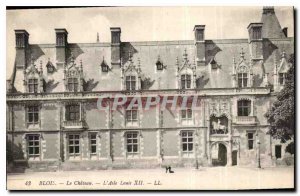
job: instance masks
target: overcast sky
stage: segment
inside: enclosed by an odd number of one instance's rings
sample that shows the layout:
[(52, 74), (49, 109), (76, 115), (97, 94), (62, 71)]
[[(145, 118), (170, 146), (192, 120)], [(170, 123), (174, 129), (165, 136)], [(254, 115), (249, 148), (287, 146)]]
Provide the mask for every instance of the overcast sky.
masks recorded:
[[(6, 78), (10, 77), (15, 56), (14, 29), (26, 29), (30, 35), (29, 41), (31, 44), (44, 43), (55, 43), (55, 35), (54, 28), (66, 28), (69, 33), (68, 40), (71, 43), (91, 43), (96, 42), (96, 38), (97, 32), (99, 32), (100, 42), (110, 42), (110, 27), (121, 27), (122, 31), (121, 38), (122, 41), (153, 41), (176, 40), (193, 40), (193, 25), (202, 24), (206, 25), (205, 34), (206, 39), (216, 39), (247, 38), (247, 27), (250, 22), (260, 22), (262, 11), (262, 7), (145, 7), (108, 7), (106, 8), (75, 8), (53, 9), (15, 10), (7, 10), (7, 26), (6, 30), (7, 36), (7, 71)], [(288, 36), (293, 36), (293, 7), (276, 7), (275, 12), (282, 27), (288, 27)]]

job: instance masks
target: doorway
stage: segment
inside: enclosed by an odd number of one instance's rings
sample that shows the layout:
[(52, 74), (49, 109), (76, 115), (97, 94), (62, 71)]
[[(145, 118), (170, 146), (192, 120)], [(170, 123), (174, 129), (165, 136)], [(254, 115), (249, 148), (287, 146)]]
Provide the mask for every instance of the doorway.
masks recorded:
[(212, 158), (212, 165), (215, 166), (226, 166), (227, 162), (227, 149), (225, 145), (221, 143), (217, 143), (215, 147), (217, 147), (217, 157)]
[(237, 150), (234, 150), (232, 153), (232, 164), (233, 166), (237, 165), (237, 154), (238, 154)]

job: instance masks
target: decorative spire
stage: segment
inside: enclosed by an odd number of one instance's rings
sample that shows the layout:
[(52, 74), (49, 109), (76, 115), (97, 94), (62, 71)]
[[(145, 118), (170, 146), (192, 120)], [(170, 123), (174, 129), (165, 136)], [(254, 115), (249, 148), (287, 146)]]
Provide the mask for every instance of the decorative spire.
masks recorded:
[(80, 61), (80, 69), (83, 70), (82, 58)]
[(132, 62), (132, 57), (131, 50), (129, 50), (129, 61)]
[(71, 52), (71, 57), (70, 55), (71, 63), (74, 64), (75, 60), (75, 56), (74, 58), (73, 52)]
[(236, 73), (236, 64), (235, 57), (233, 57), (233, 65), (232, 69), (233, 67), (232, 74), (235, 75)]
[(42, 60), (40, 60), (40, 73), (43, 73), (42, 62)]
[(243, 58), (244, 60), (244, 54), (245, 54), (243, 50), (243, 48), (241, 48), (240, 56), (242, 60)]
[(183, 53), (184, 59), (185, 60), (187, 60), (187, 56), (188, 56), (186, 48), (184, 50), (184, 55)]
[(99, 40), (99, 33), (97, 31), (97, 41), (96, 41), (98, 44)]
[(32, 54), (31, 57), (31, 65), (34, 65), (34, 59)]
[(283, 51), (281, 57), (281, 58), (285, 58), (286, 60), (286, 53), (287, 52)]
[(176, 58), (176, 64), (178, 68), (179, 71), (179, 64), (178, 55)]

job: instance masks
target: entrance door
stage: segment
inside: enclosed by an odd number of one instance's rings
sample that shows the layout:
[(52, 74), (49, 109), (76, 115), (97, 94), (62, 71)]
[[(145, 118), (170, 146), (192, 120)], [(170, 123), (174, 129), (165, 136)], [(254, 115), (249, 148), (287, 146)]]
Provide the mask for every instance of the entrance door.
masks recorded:
[(232, 152), (232, 163), (233, 167), (235, 165), (237, 165), (237, 150), (236, 150)]
[(212, 152), (212, 162), (213, 166), (226, 166), (227, 162), (227, 150), (225, 145), (221, 143), (217, 144), (216, 144), (211, 147), (213, 147)]

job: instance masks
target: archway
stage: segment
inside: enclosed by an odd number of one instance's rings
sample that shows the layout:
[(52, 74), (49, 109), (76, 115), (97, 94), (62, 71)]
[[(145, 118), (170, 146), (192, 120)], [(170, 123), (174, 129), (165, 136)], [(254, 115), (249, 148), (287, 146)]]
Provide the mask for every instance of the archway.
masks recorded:
[(217, 143), (213, 145), (212, 146), (212, 165), (215, 166), (226, 166), (227, 164), (227, 149), (225, 145), (221, 143)]

